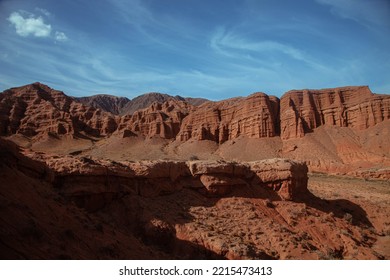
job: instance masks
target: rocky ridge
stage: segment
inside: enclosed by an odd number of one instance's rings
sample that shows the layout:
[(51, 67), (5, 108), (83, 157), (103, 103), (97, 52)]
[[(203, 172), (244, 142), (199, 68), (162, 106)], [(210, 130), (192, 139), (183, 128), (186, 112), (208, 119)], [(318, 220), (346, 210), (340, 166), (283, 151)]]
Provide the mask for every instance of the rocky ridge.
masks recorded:
[(92, 96), (75, 98), (77, 101), (87, 106), (97, 108), (113, 114), (118, 115), (122, 114), (123, 109), (130, 101), (131, 100), (125, 97), (120, 97), (104, 94), (97, 94), (99, 95), (94, 95)]
[(198, 106), (209, 100), (202, 98), (193, 98), (177, 96), (171, 96), (171, 95), (153, 92), (141, 95), (130, 100), (130, 99), (123, 97), (118, 97), (110, 95), (102, 94), (95, 95), (86, 97), (82, 97), (76, 98), (77, 101), (87, 106), (94, 107), (116, 115), (130, 115), (135, 113), (136, 111), (144, 109), (150, 106), (154, 103), (163, 103), (169, 101), (182, 101), (194, 106)]

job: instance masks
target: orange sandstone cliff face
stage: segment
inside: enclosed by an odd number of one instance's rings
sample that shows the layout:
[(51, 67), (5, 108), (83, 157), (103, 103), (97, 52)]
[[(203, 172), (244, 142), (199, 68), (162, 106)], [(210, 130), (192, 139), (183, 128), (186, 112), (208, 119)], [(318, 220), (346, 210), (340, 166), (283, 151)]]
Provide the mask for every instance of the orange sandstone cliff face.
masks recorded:
[(244, 98), (235, 98), (218, 102), (209, 102), (198, 107), (184, 119), (177, 139), (183, 141), (191, 139), (200, 140), (211, 140), (220, 143), (242, 136), (246, 136), (250, 138), (259, 138), (279, 136), (284, 140), (302, 137), (306, 134), (323, 125), (342, 127), (347, 127), (360, 130), (369, 128), (390, 118), (390, 96), (373, 94), (367, 86), (357, 86), (318, 90), (295, 90), (287, 92), (280, 100), (273, 96), (268, 96), (262, 93), (256, 93)]
[(346, 87), (330, 89), (316, 90), (295, 90), (287, 92), (281, 99), (281, 112), (280, 116), (281, 128), (281, 139), (299, 138), (312, 131), (319, 126), (326, 125), (355, 128), (361, 130), (371, 127), (390, 118), (390, 96), (386, 95), (376, 95), (371, 92), (367, 86), (362, 86), (358, 87)]
[(256, 93), (244, 98), (235, 98), (217, 102), (208, 102), (198, 107), (184, 119), (179, 133), (176, 138), (181, 141), (186, 141), (190, 139), (201, 140), (211, 140), (220, 143), (242, 136), (246, 136), (250, 138), (256, 138), (273, 137), (279, 135), (279, 99), (273, 96), (269, 96), (263, 93)]

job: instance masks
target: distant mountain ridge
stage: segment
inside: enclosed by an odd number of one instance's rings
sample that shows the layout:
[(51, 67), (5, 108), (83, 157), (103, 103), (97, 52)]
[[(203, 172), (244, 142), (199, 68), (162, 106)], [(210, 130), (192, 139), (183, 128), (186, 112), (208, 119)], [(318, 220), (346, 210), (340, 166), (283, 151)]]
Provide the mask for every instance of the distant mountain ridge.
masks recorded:
[(77, 101), (85, 105), (103, 110), (117, 115), (121, 114), (122, 110), (130, 101), (131, 100), (125, 97), (120, 97), (104, 94), (97, 94), (99, 95), (95, 95), (86, 97), (75, 98)]
[(135, 99), (129, 99), (125, 97), (119, 97), (110, 95), (102, 94), (95, 95), (86, 97), (74, 98), (79, 102), (85, 105), (106, 111), (116, 115), (130, 115), (139, 110), (144, 109), (156, 102), (159, 103), (163, 103), (172, 100), (180, 101), (184, 101), (193, 106), (198, 106), (210, 100), (202, 98), (187, 98), (179, 96), (180, 95), (173, 96), (166, 94), (155, 92), (150, 92), (152, 93), (147, 93), (134, 98)]

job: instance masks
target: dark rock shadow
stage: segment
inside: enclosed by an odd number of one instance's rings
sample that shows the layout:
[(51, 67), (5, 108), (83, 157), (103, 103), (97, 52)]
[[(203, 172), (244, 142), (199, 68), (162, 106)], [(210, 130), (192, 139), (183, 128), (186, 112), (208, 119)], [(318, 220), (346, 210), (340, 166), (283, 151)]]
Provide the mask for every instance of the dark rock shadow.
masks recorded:
[(307, 193), (301, 195), (296, 201), (304, 203), (308, 206), (316, 209), (323, 212), (328, 213), (332, 213), (336, 217), (344, 219), (349, 222), (353, 225), (357, 226), (374, 227), (370, 221), (367, 217), (366, 211), (360, 206), (350, 201), (345, 199), (341, 199), (329, 200), (320, 198), (308, 191)]

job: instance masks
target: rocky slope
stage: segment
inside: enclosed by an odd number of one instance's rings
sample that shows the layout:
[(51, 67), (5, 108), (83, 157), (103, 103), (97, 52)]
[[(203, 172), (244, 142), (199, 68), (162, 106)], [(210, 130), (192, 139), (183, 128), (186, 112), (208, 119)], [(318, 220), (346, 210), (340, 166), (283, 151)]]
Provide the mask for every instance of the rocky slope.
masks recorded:
[(379, 234), (387, 230), (379, 220), (373, 225), (359, 205), (343, 200), (332, 201), (318, 198), (307, 190), (307, 170), (304, 165), (281, 159), (247, 163), (207, 161), (177, 162), (172, 161), (122, 162), (70, 156), (62, 157), (18, 149), (14, 144), (0, 140), (0, 153), (4, 160), (0, 164), (0, 226), (0, 258), (52, 259), (62, 258), (85, 259), (143, 259), (147, 258), (196, 259), (375, 259), (384, 257), (373, 248)]

